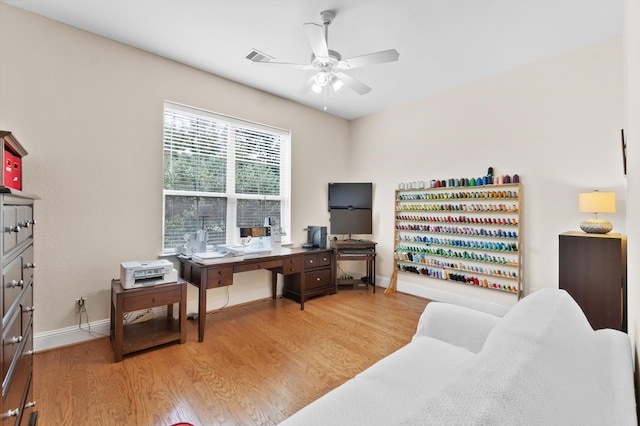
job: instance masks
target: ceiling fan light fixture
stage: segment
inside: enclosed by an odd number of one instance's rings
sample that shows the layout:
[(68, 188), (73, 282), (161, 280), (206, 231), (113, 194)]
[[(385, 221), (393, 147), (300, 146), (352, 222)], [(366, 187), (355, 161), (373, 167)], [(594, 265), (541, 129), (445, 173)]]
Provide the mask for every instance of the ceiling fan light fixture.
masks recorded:
[(333, 77), (331, 84), (332, 87), (334, 92), (338, 92), (344, 85), (344, 82), (340, 79), (337, 77)]
[(316, 74), (314, 80), (316, 85), (322, 87), (326, 86), (329, 81), (329, 77), (326, 72), (322, 71)]
[(320, 86), (315, 83), (310, 87), (310, 89), (311, 91), (317, 94), (321, 94), (323, 90), (323, 87)]

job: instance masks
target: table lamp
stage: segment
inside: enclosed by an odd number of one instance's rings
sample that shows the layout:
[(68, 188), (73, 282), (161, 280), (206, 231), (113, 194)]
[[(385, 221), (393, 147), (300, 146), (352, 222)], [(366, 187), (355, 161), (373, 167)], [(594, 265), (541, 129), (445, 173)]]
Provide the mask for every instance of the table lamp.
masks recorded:
[(584, 220), (580, 225), (581, 230), (587, 233), (602, 234), (609, 233), (613, 228), (612, 224), (607, 220), (603, 219), (598, 219), (598, 213), (615, 213), (616, 199), (615, 192), (600, 192), (596, 190), (592, 192), (579, 194), (579, 212), (594, 213), (596, 218)]

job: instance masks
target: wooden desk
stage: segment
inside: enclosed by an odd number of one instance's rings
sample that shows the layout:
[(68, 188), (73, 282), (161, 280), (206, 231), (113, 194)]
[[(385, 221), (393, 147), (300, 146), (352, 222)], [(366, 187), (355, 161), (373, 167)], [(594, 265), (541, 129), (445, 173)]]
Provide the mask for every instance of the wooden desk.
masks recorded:
[(376, 254), (375, 250), (376, 242), (364, 240), (335, 240), (333, 244), (336, 256), (336, 263), (342, 261), (362, 261), (366, 262), (366, 276), (359, 279), (336, 279), (336, 286), (365, 284), (367, 288), (370, 283), (375, 294), (375, 264)]
[[(182, 279), (177, 282), (147, 287), (135, 288), (126, 290), (121, 287), (120, 280), (112, 280), (111, 314), (110, 333), (116, 362), (122, 361), (123, 355), (164, 344), (177, 341), (181, 343), (186, 343), (186, 284)], [(123, 313), (166, 305), (167, 305), (167, 318), (155, 318), (141, 323), (123, 325)], [(173, 303), (178, 303), (179, 311), (179, 316), (177, 320), (173, 318)]]
[[(233, 274), (243, 272), (259, 270), (267, 270), (271, 272), (272, 298), (276, 299), (277, 283), (277, 275), (281, 273), (284, 277), (283, 296), (291, 298), (299, 302), (303, 311), (305, 300), (314, 295), (335, 293), (335, 266), (329, 249), (299, 249), (283, 248), (270, 254), (246, 256), (237, 260), (228, 260), (218, 263), (203, 265), (188, 259), (180, 259), (180, 277), (199, 289), (198, 298), (198, 336), (199, 342), (203, 342), (206, 319), (206, 293), (207, 289), (233, 285)], [(321, 259), (330, 259), (325, 262), (320, 264)]]

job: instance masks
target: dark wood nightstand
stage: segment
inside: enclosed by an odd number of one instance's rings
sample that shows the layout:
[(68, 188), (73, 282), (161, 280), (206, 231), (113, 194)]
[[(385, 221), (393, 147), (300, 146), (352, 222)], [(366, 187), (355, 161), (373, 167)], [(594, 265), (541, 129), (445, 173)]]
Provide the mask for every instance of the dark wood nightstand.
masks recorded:
[[(123, 355), (173, 342), (186, 343), (186, 282), (179, 278), (178, 282), (125, 290), (120, 286), (120, 280), (112, 280), (111, 315), (110, 327), (112, 344), (116, 362), (122, 361)], [(150, 308), (167, 305), (167, 316), (153, 319), (144, 322), (132, 324), (123, 324), (123, 314), (129, 312)], [(173, 317), (173, 304), (178, 304), (178, 320)]]
[(567, 232), (559, 235), (559, 288), (564, 289), (574, 298), (585, 314), (593, 329), (611, 328), (627, 332), (626, 293), (627, 265), (626, 250), (626, 237), (616, 233), (604, 234), (589, 234), (582, 232)]

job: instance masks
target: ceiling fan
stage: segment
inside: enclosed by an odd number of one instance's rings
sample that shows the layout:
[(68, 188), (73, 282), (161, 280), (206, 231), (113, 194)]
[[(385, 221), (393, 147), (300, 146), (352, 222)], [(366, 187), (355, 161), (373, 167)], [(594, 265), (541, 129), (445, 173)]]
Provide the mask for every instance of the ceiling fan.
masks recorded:
[(255, 63), (259, 63), (290, 68), (315, 71), (302, 88), (303, 92), (311, 91), (319, 94), (324, 93), (336, 92), (344, 86), (362, 95), (366, 94), (371, 91), (370, 87), (354, 78), (345, 72), (349, 70), (375, 64), (397, 61), (400, 54), (394, 49), (385, 50), (343, 60), (339, 52), (328, 49), (328, 28), (335, 17), (334, 11), (324, 11), (320, 13), (322, 24), (308, 23), (303, 24), (305, 31), (313, 52), (310, 64), (300, 64), (276, 62), (271, 61), (273, 58), (255, 50), (245, 57)]

